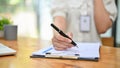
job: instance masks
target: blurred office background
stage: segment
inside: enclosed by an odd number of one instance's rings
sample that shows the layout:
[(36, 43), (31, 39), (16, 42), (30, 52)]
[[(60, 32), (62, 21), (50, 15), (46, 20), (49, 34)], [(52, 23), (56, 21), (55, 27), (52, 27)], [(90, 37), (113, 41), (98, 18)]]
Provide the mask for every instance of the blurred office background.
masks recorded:
[[(50, 6), (50, 0), (0, 0), (0, 15), (4, 15), (10, 17), (13, 21), (15, 25), (18, 25), (18, 31), (19, 31), (18, 35), (21, 36), (36, 38), (38, 38), (38, 37), (42, 39), (43, 40), (49, 40), (51, 39), (53, 34), (52, 33), (52, 28), (50, 27), (50, 23), (52, 23), (52, 19), (50, 13), (50, 9), (49, 4)], [(120, 47), (120, 26), (119, 28), (120, 24), (120, 20), (119, 20), (120, 15), (118, 12), (118, 18), (117, 18), (115, 23), (114, 21), (113, 28), (109, 29), (106, 33), (101, 35), (103, 37), (114, 37), (115, 39), (115, 46)], [(116, 0), (116, 4), (118, 7), (118, 11), (120, 11), (120, 0)]]

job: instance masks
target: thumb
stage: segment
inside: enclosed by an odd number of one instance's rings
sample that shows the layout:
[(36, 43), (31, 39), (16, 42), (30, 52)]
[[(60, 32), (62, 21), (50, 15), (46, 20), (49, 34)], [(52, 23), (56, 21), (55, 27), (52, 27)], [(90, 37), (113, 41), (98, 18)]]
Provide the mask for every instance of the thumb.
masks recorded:
[(71, 38), (73, 38), (73, 33), (72, 32), (68, 32), (67, 35)]

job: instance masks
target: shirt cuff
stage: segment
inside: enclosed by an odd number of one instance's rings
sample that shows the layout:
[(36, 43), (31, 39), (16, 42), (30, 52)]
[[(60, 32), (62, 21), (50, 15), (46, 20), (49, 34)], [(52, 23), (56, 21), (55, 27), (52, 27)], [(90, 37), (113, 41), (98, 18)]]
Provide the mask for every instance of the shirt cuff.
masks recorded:
[(57, 16), (61, 16), (65, 18), (66, 18), (66, 13), (62, 11), (58, 11), (54, 13), (53, 14), (53, 18)]
[(114, 17), (110, 15), (111, 16), (109, 16), (112, 21), (114, 22), (116, 18), (117, 17)]

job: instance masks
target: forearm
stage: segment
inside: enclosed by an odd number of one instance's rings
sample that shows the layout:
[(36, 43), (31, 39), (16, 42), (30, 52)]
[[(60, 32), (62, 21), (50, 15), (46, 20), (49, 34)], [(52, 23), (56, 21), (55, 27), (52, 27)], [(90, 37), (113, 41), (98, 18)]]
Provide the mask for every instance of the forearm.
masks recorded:
[[(60, 29), (64, 32), (66, 32), (66, 26), (67, 28), (66, 19), (64, 17), (60, 16), (56, 16), (54, 19), (54, 24)], [(54, 33), (54, 34), (58, 34), (55, 30)]]
[(94, 8), (95, 18), (95, 22), (97, 30), (99, 34), (106, 32), (108, 28), (110, 28), (112, 24), (112, 20), (110, 19), (109, 14), (106, 10), (103, 3), (103, 0), (95, 0), (94, 2), (94, 6), (95, 10)]

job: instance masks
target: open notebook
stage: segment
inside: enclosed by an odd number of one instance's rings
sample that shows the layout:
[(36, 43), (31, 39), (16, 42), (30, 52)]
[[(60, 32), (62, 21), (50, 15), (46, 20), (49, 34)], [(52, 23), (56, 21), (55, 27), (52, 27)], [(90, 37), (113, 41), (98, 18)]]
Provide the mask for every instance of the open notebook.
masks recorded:
[(30, 57), (35, 58), (55, 58), (70, 59), (76, 59), (89, 60), (93, 60), (98, 61), (98, 60), (100, 57), (100, 52), (99, 54), (100, 49), (99, 51), (100, 47), (100, 43), (77, 43), (78, 49), (77, 47), (73, 47), (66, 50), (60, 51), (55, 50), (53, 46), (48, 47), (37, 51), (32, 53), (32, 56)]
[(0, 43), (0, 56), (11, 55), (12, 55), (16, 54), (16, 50), (13, 49), (8, 47), (9, 46), (6, 46)]

